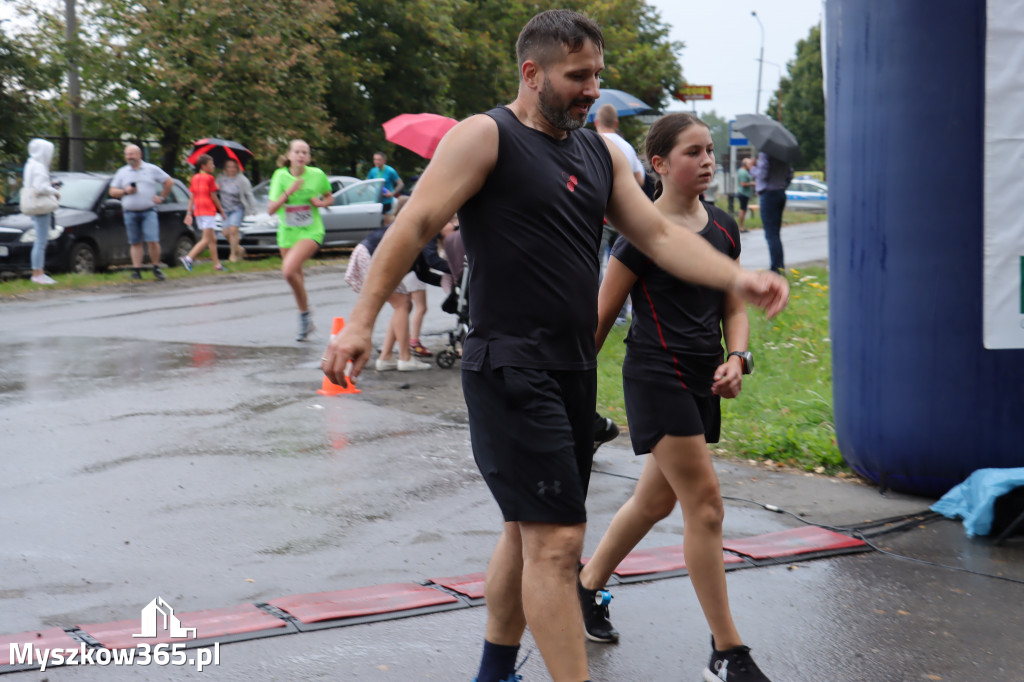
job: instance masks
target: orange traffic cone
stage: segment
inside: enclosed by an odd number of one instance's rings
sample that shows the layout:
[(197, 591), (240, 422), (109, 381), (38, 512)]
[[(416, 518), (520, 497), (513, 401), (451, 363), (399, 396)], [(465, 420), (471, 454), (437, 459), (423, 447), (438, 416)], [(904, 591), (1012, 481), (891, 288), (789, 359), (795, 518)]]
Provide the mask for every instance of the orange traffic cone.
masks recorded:
[[(343, 394), (357, 394), (362, 392), (355, 386), (353, 378), (349, 376), (346, 377), (348, 385), (347, 387), (343, 387), (332, 382), (325, 376), (322, 382), (322, 387), (318, 390), (318, 394), (329, 396)], [(344, 319), (341, 317), (335, 317), (332, 324), (331, 341), (340, 333), (344, 326)]]

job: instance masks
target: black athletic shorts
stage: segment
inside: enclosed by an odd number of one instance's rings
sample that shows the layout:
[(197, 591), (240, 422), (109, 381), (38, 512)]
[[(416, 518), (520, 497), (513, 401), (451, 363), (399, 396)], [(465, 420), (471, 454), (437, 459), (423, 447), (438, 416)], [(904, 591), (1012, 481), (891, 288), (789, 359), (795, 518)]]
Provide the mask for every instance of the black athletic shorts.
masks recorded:
[(585, 502), (593, 457), (593, 434), (596, 397), (596, 370), (572, 371), (539, 370), (511, 367), (492, 368), (486, 357), (481, 370), (462, 370), (464, 396), (467, 404), (473, 452), (478, 467), (499, 506), (506, 522), (542, 522), (564, 524), (584, 523), (586, 519)]
[(739, 201), (740, 210), (746, 211), (750, 197), (742, 194), (736, 194), (736, 196)]
[(640, 455), (650, 453), (655, 445), (665, 436), (689, 436), (704, 435), (707, 443), (717, 443), (720, 435), (721, 415), (719, 396), (697, 396), (677, 382), (649, 381), (623, 377), (623, 389), (630, 437), (635, 454)]

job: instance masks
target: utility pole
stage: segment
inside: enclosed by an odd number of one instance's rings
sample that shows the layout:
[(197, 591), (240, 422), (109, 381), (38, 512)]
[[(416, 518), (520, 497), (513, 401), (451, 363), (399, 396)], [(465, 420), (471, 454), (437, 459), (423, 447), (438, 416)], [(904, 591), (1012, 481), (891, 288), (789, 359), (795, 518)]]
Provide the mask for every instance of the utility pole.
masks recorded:
[(751, 15), (757, 20), (761, 30), (761, 42), (759, 64), (758, 78), (757, 93), (755, 109), (755, 113), (760, 113), (759, 107), (760, 101), (761, 89), (763, 66), (764, 62), (763, 58), (764, 52), (764, 30), (762, 22), (755, 11), (751, 11)]
[(77, 23), (75, 5), (75, 0), (65, 0), (65, 34), (68, 65), (67, 72), (69, 105), (68, 124), (69, 150), (67, 162), (68, 171), (85, 171), (82, 134), (82, 125), (80, 113), (81, 98), (79, 77), (77, 61), (78, 57)]

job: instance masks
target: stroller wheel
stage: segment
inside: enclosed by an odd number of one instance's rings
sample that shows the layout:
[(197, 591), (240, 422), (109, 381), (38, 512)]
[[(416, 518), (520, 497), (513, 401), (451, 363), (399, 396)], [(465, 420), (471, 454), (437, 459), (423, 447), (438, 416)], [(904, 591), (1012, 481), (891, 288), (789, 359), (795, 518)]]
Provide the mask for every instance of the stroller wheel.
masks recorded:
[(436, 362), (439, 367), (443, 369), (448, 369), (453, 366), (458, 355), (450, 349), (445, 349), (437, 354), (436, 358)]

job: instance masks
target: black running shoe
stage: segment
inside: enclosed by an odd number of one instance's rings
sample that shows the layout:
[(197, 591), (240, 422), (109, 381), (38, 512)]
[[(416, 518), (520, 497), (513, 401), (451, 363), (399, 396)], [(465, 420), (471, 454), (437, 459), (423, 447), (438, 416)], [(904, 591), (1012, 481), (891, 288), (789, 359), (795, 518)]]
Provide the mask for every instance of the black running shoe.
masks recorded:
[(166, 280), (166, 276), (163, 272), (160, 267), (154, 265), (153, 272), (154, 276), (157, 281), (162, 281)]
[(620, 433), (618, 426), (610, 418), (602, 417), (595, 412), (594, 439), (594, 453), (603, 444), (615, 439)]
[(590, 641), (605, 643), (613, 643), (619, 641), (619, 634), (611, 624), (609, 618), (609, 605), (612, 595), (607, 590), (590, 590), (584, 587), (578, 579), (577, 586), (585, 629), (585, 635)]
[(704, 682), (772, 682), (760, 670), (750, 655), (750, 648), (744, 645), (723, 651), (715, 650), (712, 637), (712, 654), (708, 665), (703, 674)]

